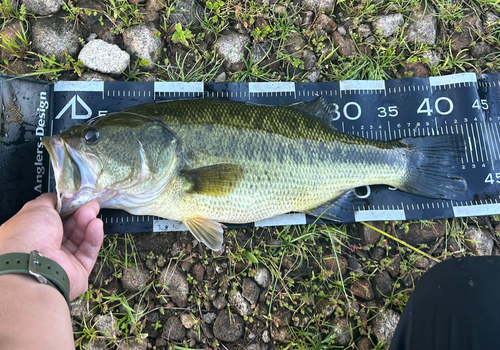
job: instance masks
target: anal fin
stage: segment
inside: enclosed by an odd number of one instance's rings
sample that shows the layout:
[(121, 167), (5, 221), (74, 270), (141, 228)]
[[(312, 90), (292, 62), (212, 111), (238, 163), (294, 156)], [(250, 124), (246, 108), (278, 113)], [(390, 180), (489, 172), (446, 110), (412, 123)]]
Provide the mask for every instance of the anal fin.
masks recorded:
[(222, 248), (223, 238), (223, 230), (224, 226), (220, 223), (216, 221), (210, 219), (202, 218), (186, 218), (182, 220), (184, 224), (195, 237), (198, 241), (202, 242), (207, 245), (211, 249), (217, 251)]
[(340, 194), (339, 196), (317, 208), (306, 211), (305, 213), (318, 218), (318, 222), (322, 222), (322, 219), (325, 220), (337, 222), (341, 221), (338, 216), (340, 212), (348, 210), (352, 210), (353, 206), (353, 201), (355, 198), (355, 194), (354, 190), (350, 190)]

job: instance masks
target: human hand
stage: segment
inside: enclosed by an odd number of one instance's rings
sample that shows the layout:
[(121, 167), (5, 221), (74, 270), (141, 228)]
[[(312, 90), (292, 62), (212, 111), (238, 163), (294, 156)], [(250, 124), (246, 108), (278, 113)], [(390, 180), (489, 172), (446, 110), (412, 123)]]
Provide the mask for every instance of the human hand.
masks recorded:
[(103, 239), (103, 224), (101, 220), (96, 218), (99, 211), (99, 206), (97, 202), (90, 202), (80, 208), (63, 222), (55, 209), (57, 201), (55, 194), (46, 193), (25, 204), (20, 211), (0, 227), (0, 254), (16, 252), (23, 252), (28, 253), (33, 250), (37, 250), (44, 256), (57, 262), (66, 272), (70, 281), (70, 300), (73, 300), (86, 291), (88, 286), (88, 277), (96, 261)]

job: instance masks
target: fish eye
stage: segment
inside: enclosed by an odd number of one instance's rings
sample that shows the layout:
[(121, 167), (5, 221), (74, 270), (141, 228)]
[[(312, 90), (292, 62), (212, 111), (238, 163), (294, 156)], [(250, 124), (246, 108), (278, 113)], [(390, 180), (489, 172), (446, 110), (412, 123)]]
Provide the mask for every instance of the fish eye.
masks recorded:
[(94, 127), (87, 127), (83, 132), (83, 139), (86, 144), (92, 145), (96, 143), (98, 141), (99, 137), (99, 131)]

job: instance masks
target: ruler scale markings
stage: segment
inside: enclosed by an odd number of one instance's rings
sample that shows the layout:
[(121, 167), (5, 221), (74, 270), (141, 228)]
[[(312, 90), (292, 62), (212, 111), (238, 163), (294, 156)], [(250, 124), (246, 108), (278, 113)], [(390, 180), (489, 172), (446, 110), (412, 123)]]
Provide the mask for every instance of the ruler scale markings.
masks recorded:
[[(492, 144), (491, 137), (487, 124), (485, 122), (484, 127), (485, 131), (484, 132), (485, 137), (486, 135), (485, 142), (487, 142), (487, 147), (484, 147), (489, 151), (491, 160), (496, 160), (496, 155), (494, 152)], [(481, 129), (482, 127), (483, 123), (482, 125), (481, 123)], [(491, 163), (494, 164), (494, 162)]]
[[(477, 141), (474, 132), (472, 123), (471, 125), (470, 123), (471, 133), (473, 140), (474, 149), (476, 157), (476, 162), (479, 162), (479, 156), (477, 148)], [(466, 123), (466, 127), (467, 129), (467, 125)]]
[(486, 124), (486, 127), (488, 130), (489, 135), (493, 150), (494, 151), (496, 150), (496, 153), (494, 152), (495, 157), (495, 161), (496, 160), (500, 159), (500, 153), (497, 145), (497, 141), (495, 139), (495, 135), (494, 131), (490, 125)]
[[(471, 160), (473, 163), (472, 147), (470, 139), (470, 137), (468, 134), (468, 129), (467, 132), (467, 136), (468, 146), (466, 142), (465, 144), (466, 152), (465, 150), (466, 163), (470, 162), (469, 161), (467, 152), (467, 148), (470, 151), (471, 155)], [(464, 134), (463, 125), (461, 125), (461, 134), (465, 136)]]
[[(481, 161), (484, 162), (484, 157), (485, 155), (488, 162), (487, 152), (486, 154), (486, 148), (483, 155), (483, 148), (481, 142), (479, 142), (479, 147), (481, 154)], [(479, 140), (481, 140), (481, 135), (479, 131), (479, 128), (477, 122), (475, 122), (476, 130), (478, 137)], [(484, 136), (483, 134), (482, 140), (484, 145)]]

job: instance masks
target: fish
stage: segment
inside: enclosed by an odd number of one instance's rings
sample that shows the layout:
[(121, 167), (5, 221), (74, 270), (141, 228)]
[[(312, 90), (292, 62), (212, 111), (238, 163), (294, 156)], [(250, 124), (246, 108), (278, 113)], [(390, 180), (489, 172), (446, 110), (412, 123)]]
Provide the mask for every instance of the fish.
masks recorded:
[(220, 250), (223, 242), (224, 223), (249, 223), (291, 212), (318, 213), (317, 209), (334, 206), (345, 194), (357, 187), (383, 184), (420, 196), (431, 198), (457, 199), (467, 191), (467, 183), (458, 170), (458, 161), (464, 152), (459, 135), (446, 135), (404, 138), (388, 141), (377, 141), (339, 132), (332, 126), (331, 119), (335, 114), (333, 97), (323, 95), (313, 101), (277, 106), (270, 106), (219, 99), (193, 99), (144, 104), (106, 115), (72, 127), (57, 135), (44, 137), (42, 141), (49, 153), (56, 183), (58, 201), (57, 209), (64, 218), (89, 201), (97, 201), (102, 208), (122, 209), (134, 215), (152, 215), (181, 222), (198, 240), (214, 250)]

